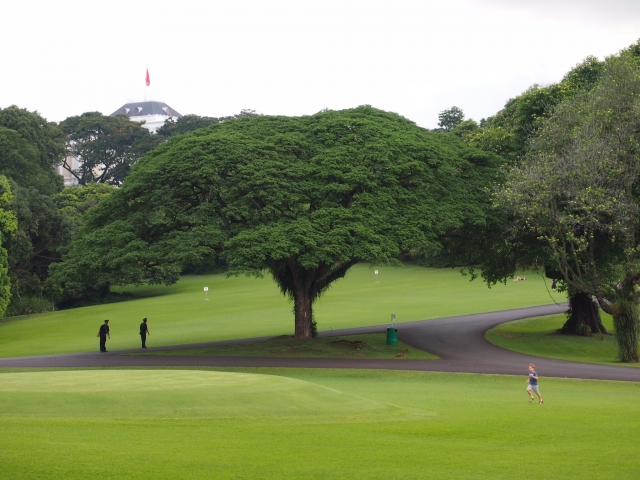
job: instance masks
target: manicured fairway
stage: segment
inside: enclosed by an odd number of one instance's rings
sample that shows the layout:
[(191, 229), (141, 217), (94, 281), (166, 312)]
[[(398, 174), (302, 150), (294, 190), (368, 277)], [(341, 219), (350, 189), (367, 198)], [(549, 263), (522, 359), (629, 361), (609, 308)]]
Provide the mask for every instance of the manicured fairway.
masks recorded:
[[(151, 335), (147, 341), (149, 346), (183, 344), (230, 339), (291, 334), (293, 330), (292, 304), (281, 295), (270, 277), (259, 279), (241, 277), (228, 279), (221, 275), (183, 277), (177, 284), (170, 287), (143, 287), (129, 289), (137, 298), (126, 302), (73, 309), (7, 320), (0, 323), (0, 357), (80, 352), (98, 350), (97, 330), (104, 319), (110, 319), (112, 340), (106, 346), (112, 350), (139, 347), (138, 325), (143, 317), (148, 317)], [(526, 282), (512, 282), (489, 289), (479, 280), (471, 282), (456, 269), (430, 269), (413, 266), (379, 267), (379, 283), (375, 283), (374, 269), (362, 264), (352, 268), (344, 279), (336, 283), (315, 305), (314, 314), (320, 330), (383, 324), (389, 321), (390, 313), (395, 313), (399, 322), (508, 309), (553, 303), (541, 276), (530, 274)], [(204, 285), (209, 287), (209, 300), (205, 300)], [(556, 301), (564, 301), (562, 294), (553, 294)]]
[[(531, 318), (502, 324), (488, 331), (485, 336), (491, 342), (503, 348), (531, 355), (581, 362), (614, 365), (624, 365), (640, 367), (640, 364), (621, 364), (618, 360), (618, 350), (615, 335), (597, 335), (590, 337), (571, 335), (562, 335), (555, 333), (566, 321), (566, 315), (553, 315), (544, 317)], [(613, 333), (613, 321), (610, 315), (601, 313), (603, 323), (609, 332)]]
[(258, 369), (241, 371), (183, 370), (90, 370), (0, 373), (0, 477), (13, 479), (138, 478), (243, 478), (314, 479), (355, 478), (370, 479), (479, 478), (508, 479), (529, 477), (528, 469), (531, 464), (537, 478), (589, 478), (606, 479), (635, 478), (639, 470), (640, 384), (540, 378), (545, 405), (529, 404), (525, 392), (525, 377), (489, 376), (416, 372), (333, 370)]

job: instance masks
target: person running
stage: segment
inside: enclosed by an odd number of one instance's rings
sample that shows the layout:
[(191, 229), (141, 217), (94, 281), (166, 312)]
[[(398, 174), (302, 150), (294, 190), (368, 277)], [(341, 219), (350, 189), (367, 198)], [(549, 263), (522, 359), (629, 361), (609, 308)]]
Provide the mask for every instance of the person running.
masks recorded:
[(106, 348), (106, 344), (107, 336), (110, 340), (110, 333), (109, 326), (108, 324), (109, 320), (105, 320), (103, 325), (100, 326), (97, 336), (100, 337), (100, 352), (107, 352)]
[(543, 400), (541, 395), (539, 391), (538, 380), (538, 375), (535, 370), (535, 366), (532, 362), (528, 367), (529, 372), (527, 381), (528, 385), (526, 390), (530, 398), (529, 402), (533, 402), (534, 398), (532, 391), (535, 392), (539, 399), (539, 404), (543, 404)]
[(142, 323), (140, 325), (140, 333), (142, 345), (142, 348), (147, 348), (146, 345), (146, 336), (151, 334), (150, 333), (147, 326), (147, 318), (144, 318)]

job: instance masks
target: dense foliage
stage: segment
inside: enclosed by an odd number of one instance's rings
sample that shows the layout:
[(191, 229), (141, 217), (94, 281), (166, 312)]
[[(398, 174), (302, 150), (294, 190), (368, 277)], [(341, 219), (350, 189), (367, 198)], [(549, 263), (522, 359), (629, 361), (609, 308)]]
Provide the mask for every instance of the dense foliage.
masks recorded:
[(591, 90), (580, 93), (558, 105), (551, 116), (542, 123), (538, 136), (533, 142), (524, 162), (510, 173), (509, 180), (500, 193), (499, 200), (504, 207), (513, 210), (517, 220), (512, 228), (530, 232), (542, 243), (566, 282), (577, 290), (594, 296), (603, 310), (613, 315), (621, 361), (638, 361), (638, 323), (637, 304), (640, 300), (640, 232), (638, 224), (640, 212), (640, 61), (632, 56), (623, 55), (608, 60), (599, 80)]
[[(519, 96), (508, 101), (504, 108), (494, 116), (477, 124), (471, 120), (460, 123), (451, 131), (468, 143), (482, 149), (498, 153), (515, 165), (527, 155), (529, 144), (537, 138), (545, 121), (554, 115), (555, 108), (561, 103), (568, 101), (577, 95), (585, 94), (595, 87), (610, 60), (601, 61), (594, 57), (588, 57), (564, 76), (561, 82), (544, 87), (535, 85)], [(561, 332), (565, 333), (587, 335), (606, 332), (596, 308), (586, 292), (564, 282), (554, 260), (532, 232), (520, 229), (511, 229), (513, 222), (512, 213), (498, 209), (492, 217), (497, 221), (482, 230), (476, 232), (475, 241), (454, 245), (469, 265), (474, 261), (482, 263), (480, 273), (489, 286), (513, 276), (518, 267), (540, 268), (551, 279), (558, 279), (560, 288), (568, 293), (570, 305), (567, 321)], [(622, 51), (618, 56), (637, 57), (640, 49), (638, 43)], [(476, 276), (476, 269), (470, 268), (472, 275)]]
[(11, 292), (10, 279), (8, 275), (8, 256), (6, 248), (4, 247), (5, 239), (13, 233), (17, 227), (17, 221), (14, 213), (10, 209), (10, 205), (13, 199), (9, 183), (5, 176), (0, 175), (0, 316), (4, 315), (11, 298)]
[(63, 133), (55, 123), (48, 122), (37, 113), (11, 106), (0, 110), (0, 173), (22, 185), (36, 188), (41, 193), (48, 195), (61, 191), (63, 184), (62, 179), (55, 171), (54, 167), (58, 165), (63, 161), (65, 150), (65, 139)]

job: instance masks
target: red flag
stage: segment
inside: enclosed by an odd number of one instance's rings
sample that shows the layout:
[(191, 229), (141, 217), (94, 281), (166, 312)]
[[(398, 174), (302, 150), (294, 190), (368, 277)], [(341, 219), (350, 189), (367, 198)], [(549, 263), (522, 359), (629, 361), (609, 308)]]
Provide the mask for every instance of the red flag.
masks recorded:
[(150, 86), (150, 78), (149, 74), (148, 69), (147, 67), (145, 79), (146, 86)]

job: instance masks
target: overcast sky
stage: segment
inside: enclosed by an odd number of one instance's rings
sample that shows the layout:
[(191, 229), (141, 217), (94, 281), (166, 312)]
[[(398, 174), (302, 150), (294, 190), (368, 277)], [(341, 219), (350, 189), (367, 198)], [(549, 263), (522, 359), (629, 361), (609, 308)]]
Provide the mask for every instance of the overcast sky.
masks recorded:
[(0, 108), (15, 104), (56, 121), (91, 110), (111, 114), (127, 101), (145, 98), (144, 70), (148, 67), (152, 83), (146, 93), (149, 98), (160, 99), (181, 113), (226, 117), (248, 107), (264, 114), (305, 115), (327, 108), (340, 109), (366, 104), (398, 113), (428, 128), (436, 128), (438, 112), (455, 105), (475, 120), (495, 114), (505, 102), (535, 83), (546, 84), (559, 81), (565, 72), (590, 54), (604, 59), (640, 38), (640, 0), (393, 0), (323, 0), (207, 0), (129, 0), (123, 1), (59, 0), (37, 1), (3, 1), (0, 13)]

